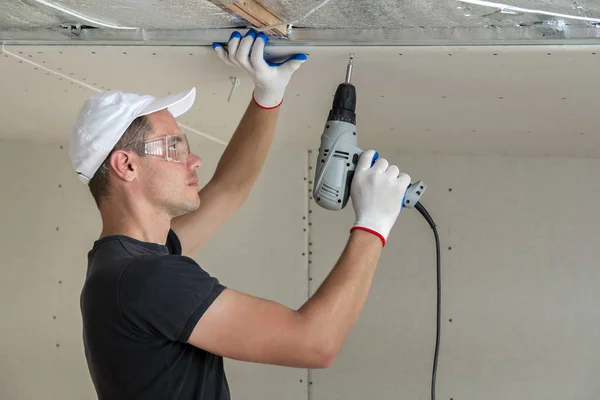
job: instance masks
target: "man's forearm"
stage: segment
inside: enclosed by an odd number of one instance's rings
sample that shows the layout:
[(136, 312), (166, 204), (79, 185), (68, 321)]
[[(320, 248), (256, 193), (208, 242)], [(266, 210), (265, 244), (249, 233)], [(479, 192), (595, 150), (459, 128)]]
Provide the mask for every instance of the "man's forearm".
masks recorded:
[(352, 232), (347, 244), (337, 263), (317, 291), (298, 311), (307, 325), (307, 334), (311, 336), (320, 348), (324, 348), (329, 354), (337, 354), (359, 315), (367, 299), (382, 249), (382, 241), (374, 235), (360, 230)]
[(213, 177), (213, 181), (225, 187), (247, 194), (253, 186), (263, 166), (274, 138), (279, 112), (279, 108), (267, 110), (260, 107), (252, 100), (220, 159)]

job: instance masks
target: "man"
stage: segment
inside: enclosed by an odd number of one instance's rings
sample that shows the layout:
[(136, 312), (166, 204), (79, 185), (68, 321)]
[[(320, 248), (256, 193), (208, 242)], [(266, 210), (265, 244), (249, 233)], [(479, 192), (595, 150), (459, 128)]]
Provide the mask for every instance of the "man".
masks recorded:
[(175, 118), (187, 111), (194, 102), (195, 90), (160, 99), (132, 93), (108, 92), (94, 96), (85, 103), (78, 117), (70, 145), (71, 161), (81, 180), (88, 184), (102, 217), (102, 233), (88, 254), (88, 269), (81, 297), (85, 354), (96, 391), (100, 399), (231, 399), (223, 364), (223, 357), (252, 362), (303, 368), (325, 368), (330, 366), (363, 307), (381, 251), (398, 216), (410, 177), (380, 158), (371, 166), (375, 153), (372, 149), (364, 153), (358, 163), (351, 194), (356, 217), (347, 245), (338, 262), (315, 295), (298, 310), (228, 288), (202, 269), (191, 257), (245, 201), (260, 172), (272, 141), (285, 89), (292, 75), (307, 58), (296, 54), (283, 64), (271, 64), (264, 61), (265, 35), (250, 31), (243, 38), (236, 31), (225, 47), (217, 44), (213, 47), (220, 58), (229, 64), (246, 70), (256, 82), (253, 98), (219, 162), (214, 175), (200, 191), (196, 171), (202, 161), (190, 151), (186, 136), (181, 134)]

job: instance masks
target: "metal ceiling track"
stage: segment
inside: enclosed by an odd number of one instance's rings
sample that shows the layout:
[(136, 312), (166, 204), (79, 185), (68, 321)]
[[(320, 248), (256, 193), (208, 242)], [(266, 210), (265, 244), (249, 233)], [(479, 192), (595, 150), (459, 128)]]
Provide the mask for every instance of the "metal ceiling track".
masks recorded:
[[(532, 26), (441, 28), (410, 28), (390, 30), (384, 29), (312, 29), (294, 28), (289, 35), (272, 36), (271, 45), (300, 46), (438, 46), (515, 45), (600, 45), (600, 28), (586, 25), (567, 26), (559, 29), (549, 24), (537, 24)], [(67, 23), (63, 25), (62, 30), (4, 31), (0, 30), (0, 41), (6, 45), (130, 45), (157, 46), (199, 46), (210, 45), (214, 42), (226, 42), (234, 29), (243, 31), (247, 28), (182, 30), (114, 30), (90, 27)]]

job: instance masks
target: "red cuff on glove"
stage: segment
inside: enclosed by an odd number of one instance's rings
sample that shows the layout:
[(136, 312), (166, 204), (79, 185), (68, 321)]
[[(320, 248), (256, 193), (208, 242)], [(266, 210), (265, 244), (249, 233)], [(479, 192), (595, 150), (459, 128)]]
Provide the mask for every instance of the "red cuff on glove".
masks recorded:
[(381, 239), (384, 248), (386, 244), (386, 239), (379, 233), (371, 229), (364, 227), (359, 226), (355, 226), (351, 228), (350, 232), (351, 232), (357, 229), (362, 230), (368, 232), (377, 236)]
[(254, 91), (252, 97), (256, 105), (258, 105), (260, 108), (268, 110), (276, 109), (276, 108), (280, 107), (283, 101), (283, 98), (280, 102), (280, 103), (275, 106), (271, 107), (266, 107), (262, 105), (259, 103), (258, 102), (254, 96)]

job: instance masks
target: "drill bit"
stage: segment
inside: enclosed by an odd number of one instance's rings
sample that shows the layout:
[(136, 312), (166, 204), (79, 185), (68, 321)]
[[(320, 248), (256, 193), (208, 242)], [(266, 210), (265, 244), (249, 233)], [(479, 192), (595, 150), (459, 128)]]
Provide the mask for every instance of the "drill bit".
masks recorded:
[(349, 62), (347, 67), (346, 76), (346, 83), (350, 83), (351, 79), (353, 63), (354, 55), (355, 54), (351, 54), (349, 58)]

